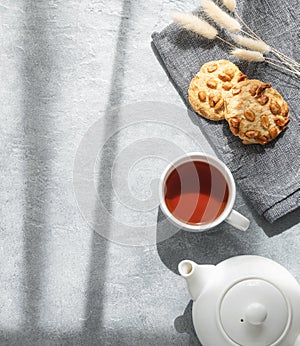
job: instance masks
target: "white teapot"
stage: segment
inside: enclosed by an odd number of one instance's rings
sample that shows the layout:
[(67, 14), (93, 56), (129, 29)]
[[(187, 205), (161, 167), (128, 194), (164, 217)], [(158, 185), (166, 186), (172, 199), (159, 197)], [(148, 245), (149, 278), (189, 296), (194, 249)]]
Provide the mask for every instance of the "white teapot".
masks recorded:
[(217, 265), (199, 265), (187, 259), (179, 263), (178, 268), (180, 274), (186, 279), (191, 297), (193, 301), (193, 309), (192, 313), (195, 330), (198, 337), (203, 346), (300, 346), (300, 286), (296, 280), (287, 270), (277, 263), (267, 258), (256, 256), (237, 256), (224, 261)]

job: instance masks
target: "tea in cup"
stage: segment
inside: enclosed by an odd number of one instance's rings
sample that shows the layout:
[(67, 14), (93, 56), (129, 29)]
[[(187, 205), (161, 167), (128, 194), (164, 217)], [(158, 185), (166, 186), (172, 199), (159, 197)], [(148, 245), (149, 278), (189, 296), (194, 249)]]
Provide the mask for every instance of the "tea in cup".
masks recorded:
[(161, 176), (159, 189), (160, 205), (163, 212), (176, 226), (191, 231), (201, 231), (213, 228), (224, 221), (230, 224), (236, 228), (245, 231), (249, 226), (249, 220), (232, 208), (236, 197), (236, 188), (233, 176), (227, 166), (217, 158), (207, 154), (194, 152), (187, 154), (177, 159), (168, 166)]

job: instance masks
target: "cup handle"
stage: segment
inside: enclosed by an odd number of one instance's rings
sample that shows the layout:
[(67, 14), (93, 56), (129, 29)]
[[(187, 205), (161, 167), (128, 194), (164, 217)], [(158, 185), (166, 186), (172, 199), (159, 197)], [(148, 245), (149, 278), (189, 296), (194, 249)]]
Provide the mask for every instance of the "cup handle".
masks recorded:
[(250, 224), (250, 223), (249, 219), (248, 219), (238, 212), (234, 210), (233, 209), (225, 220), (225, 222), (242, 231), (246, 231), (248, 228)]

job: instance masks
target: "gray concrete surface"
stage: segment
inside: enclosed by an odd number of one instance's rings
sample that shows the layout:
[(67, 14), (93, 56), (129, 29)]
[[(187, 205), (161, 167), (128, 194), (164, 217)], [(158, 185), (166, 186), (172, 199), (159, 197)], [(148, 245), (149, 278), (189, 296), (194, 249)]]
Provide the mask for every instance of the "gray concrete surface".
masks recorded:
[[(129, 0), (48, 0), (0, 0), (1, 79), (0, 98), (1, 119), (0, 202), (0, 345), (199, 345), (193, 330), (191, 318), (191, 305), (185, 283), (177, 274), (177, 263), (185, 257), (201, 263), (215, 263), (237, 254), (257, 254), (269, 257), (284, 265), (300, 282), (300, 241), (299, 210), (270, 225), (254, 212), (239, 192), (235, 207), (251, 219), (250, 230), (244, 234), (223, 223), (214, 232), (203, 234), (178, 233), (164, 218), (157, 205), (157, 180), (167, 160), (180, 151), (202, 150), (212, 152), (200, 129), (193, 124), (186, 112), (179, 97), (164, 72), (151, 49), (151, 33), (164, 27), (169, 21), (168, 15), (171, 9), (192, 9), (196, 3), (170, 0), (144, 2)], [(140, 101), (149, 101), (154, 109), (138, 122), (135, 105)], [(101, 209), (85, 187), (87, 174), (91, 174), (101, 205)], [(94, 155), (95, 162), (89, 163), (89, 151), (84, 158), (78, 154), (83, 142)], [(170, 104), (174, 114), (167, 118), (159, 101)], [(83, 158), (88, 162), (86, 167), (75, 165)], [(145, 228), (152, 236), (143, 242)], [(80, 190), (86, 198), (78, 201)], [(156, 244), (155, 237), (163, 241)]]

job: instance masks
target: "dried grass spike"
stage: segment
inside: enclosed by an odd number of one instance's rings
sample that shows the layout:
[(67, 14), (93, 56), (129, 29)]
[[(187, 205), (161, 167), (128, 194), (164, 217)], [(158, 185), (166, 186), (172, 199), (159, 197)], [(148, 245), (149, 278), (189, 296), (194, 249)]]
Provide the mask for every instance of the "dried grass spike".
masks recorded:
[(230, 10), (230, 11), (235, 12), (236, 6), (236, 0), (223, 0), (223, 2), (224, 6)]
[(235, 33), (241, 30), (241, 26), (239, 22), (235, 19), (229, 15), (214, 3), (213, 1), (209, 0), (201, 0), (201, 3), (202, 7), (206, 14), (222, 27), (230, 31)]
[(249, 49), (261, 52), (262, 53), (266, 53), (270, 52), (271, 48), (271, 47), (261, 40), (252, 39), (245, 36), (239, 35), (232, 35), (233, 40), (240, 45)]
[(215, 39), (218, 33), (217, 29), (204, 20), (201, 19), (195, 15), (189, 13), (173, 12), (171, 16), (174, 22), (175, 22), (186, 29), (194, 32), (206, 38), (211, 39)]
[(237, 48), (233, 50), (232, 49), (231, 54), (234, 56), (242, 60), (253, 61), (257, 62), (261, 62), (265, 61), (265, 58), (262, 53), (261, 53), (257, 51), (253, 51), (244, 49)]

